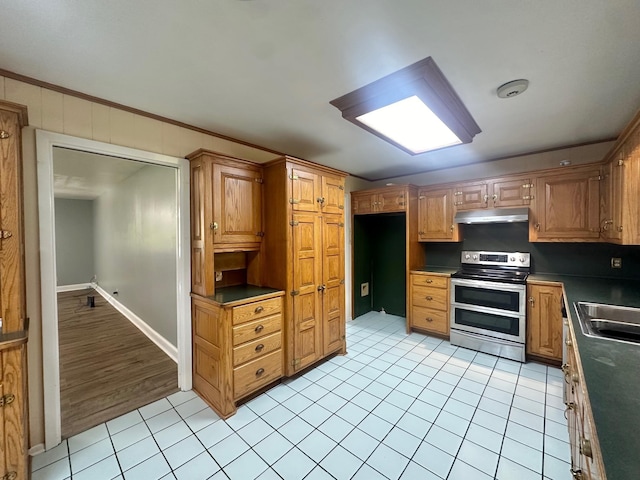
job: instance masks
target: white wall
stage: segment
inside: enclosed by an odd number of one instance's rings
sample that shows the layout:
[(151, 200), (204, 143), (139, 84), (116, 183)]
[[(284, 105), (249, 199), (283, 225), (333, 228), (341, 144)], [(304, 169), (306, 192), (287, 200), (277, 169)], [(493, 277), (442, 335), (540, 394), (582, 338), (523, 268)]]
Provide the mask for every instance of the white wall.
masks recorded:
[(84, 284), (89, 283), (95, 274), (94, 261), (94, 233), (93, 200), (86, 200), (55, 198), (55, 205), (56, 264), (57, 286)]
[(95, 200), (95, 245), (97, 284), (109, 293), (118, 291), (116, 299), (130, 310), (173, 345), (177, 347), (176, 262), (177, 207), (176, 190), (176, 172), (173, 168), (149, 165), (144, 167), (115, 187)]

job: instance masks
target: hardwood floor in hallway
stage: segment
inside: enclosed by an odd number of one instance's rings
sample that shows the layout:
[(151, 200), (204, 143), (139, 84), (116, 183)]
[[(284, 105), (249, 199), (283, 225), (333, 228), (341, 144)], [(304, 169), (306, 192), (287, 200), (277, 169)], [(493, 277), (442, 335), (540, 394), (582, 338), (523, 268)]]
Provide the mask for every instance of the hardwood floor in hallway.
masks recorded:
[[(66, 438), (178, 391), (177, 364), (96, 292), (92, 289), (58, 293), (58, 313), (60, 360), (60, 384), (62, 437)], [(87, 306), (87, 295), (95, 295), (95, 309)]]

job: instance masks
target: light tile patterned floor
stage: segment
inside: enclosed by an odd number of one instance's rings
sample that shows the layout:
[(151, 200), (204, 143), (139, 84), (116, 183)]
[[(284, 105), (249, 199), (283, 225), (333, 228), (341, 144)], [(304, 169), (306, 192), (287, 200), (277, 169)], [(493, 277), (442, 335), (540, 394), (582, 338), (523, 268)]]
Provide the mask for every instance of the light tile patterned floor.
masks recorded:
[(563, 412), (561, 371), (534, 363), (522, 364), (450, 345), (447, 341), (414, 333), (406, 336), (403, 318), (371, 312), (347, 324), (348, 356), (338, 356), (295, 379), (287, 381), (239, 408), (237, 414), (224, 422), (192, 392), (180, 392), (85, 432), (34, 458), (32, 480), (172, 479), (291, 480), (353, 479), (362, 480), (479, 480), (496, 478), (502, 480), (569, 480), (568, 432)]

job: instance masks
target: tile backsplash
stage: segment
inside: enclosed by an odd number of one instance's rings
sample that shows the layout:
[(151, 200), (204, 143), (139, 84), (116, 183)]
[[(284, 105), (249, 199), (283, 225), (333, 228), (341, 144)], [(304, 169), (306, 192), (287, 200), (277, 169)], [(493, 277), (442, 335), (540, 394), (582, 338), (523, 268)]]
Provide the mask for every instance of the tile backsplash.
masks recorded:
[[(532, 243), (528, 241), (528, 225), (524, 223), (463, 225), (464, 239), (461, 243), (424, 243), (427, 266), (437, 266), (458, 267), (460, 263), (460, 251), (465, 250), (519, 251), (531, 253), (533, 273), (548, 273), (619, 278), (640, 279), (640, 246), (623, 246), (601, 243), (560, 243), (556, 242)], [(622, 257), (622, 269), (611, 269), (611, 257)]]

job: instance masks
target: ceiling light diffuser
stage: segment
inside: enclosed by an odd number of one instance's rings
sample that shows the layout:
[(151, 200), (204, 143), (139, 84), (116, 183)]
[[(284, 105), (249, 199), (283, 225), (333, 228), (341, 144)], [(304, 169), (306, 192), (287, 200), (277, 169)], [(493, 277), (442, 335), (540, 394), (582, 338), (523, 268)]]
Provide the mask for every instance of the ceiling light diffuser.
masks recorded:
[(341, 111), (344, 118), (412, 155), (416, 155), (438, 149), (471, 142), (474, 136), (481, 131), (471, 115), (431, 57), (420, 61), (330, 102)]

